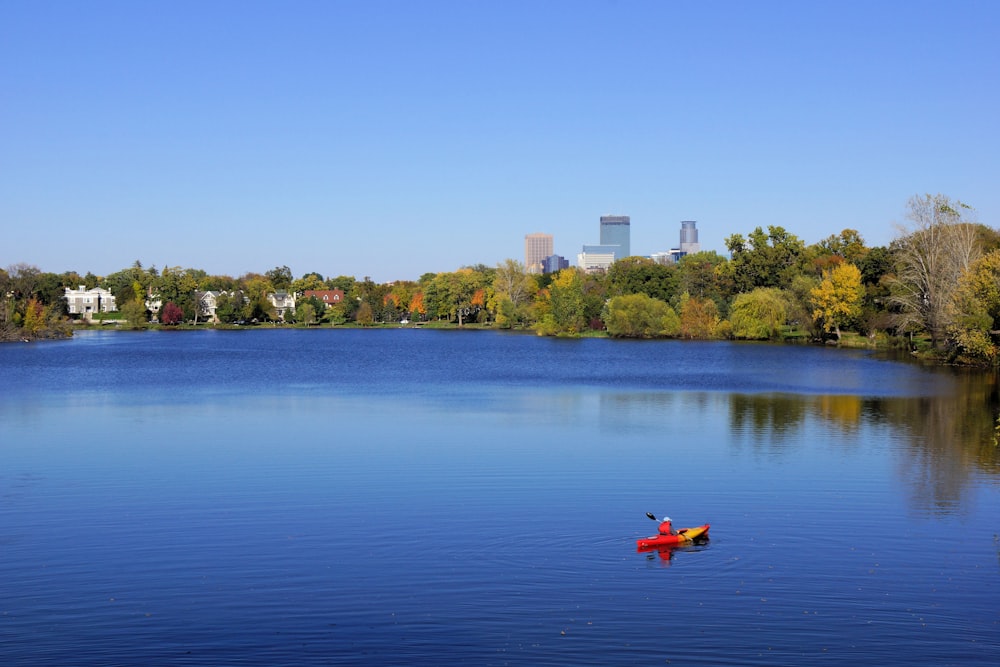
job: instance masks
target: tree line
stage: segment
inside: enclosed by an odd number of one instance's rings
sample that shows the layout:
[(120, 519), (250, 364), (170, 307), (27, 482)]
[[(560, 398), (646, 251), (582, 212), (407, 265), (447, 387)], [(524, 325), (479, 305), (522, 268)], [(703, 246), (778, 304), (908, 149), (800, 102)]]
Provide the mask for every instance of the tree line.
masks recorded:
[[(907, 204), (907, 222), (888, 246), (868, 247), (857, 230), (845, 229), (810, 246), (778, 225), (726, 237), (729, 258), (712, 251), (687, 255), (674, 264), (661, 264), (639, 256), (616, 261), (605, 273), (586, 273), (574, 267), (551, 274), (531, 274), (518, 260), (508, 259), (495, 266), (473, 265), (450, 272), (424, 274), (418, 280), (381, 283), (347, 276), (327, 277), (314, 271), (295, 278), (287, 266), (235, 278), (184, 267), (144, 268), (140, 262), (108, 276), (44, 273), (24, 263), (0, 271), (0, 284), (6, 297), (0, 309), (0, 334), (7, 339), (57, 335), (67, 330), (64, 287), (102, 287), (114, 294), (121, 315), (132, 326), (145, 326), (151, 314), (146, 307), (153, 296), (162, 304), (160, 323), (198, 321), (197, 291), (219, 291), (216, 315), (222, 323), (282, 321), (306, 324), (354, 324), (364, 326), (405, 321), (532, 329), (542, 335), (575, 336), (598, 330), (614, 337), (780, 340), (794, 332), (809, 339), (839, 341), (846, 330), (877, 342), (924, 346), (930, 353), (954, 362), (996, 365), (1000, 359), (1000, 232), (976, 221), (972, 208), (941, 194), (912, 197)], [(268, 295), (284, 291), (300, 295), (309, 290), (341, 290), (346, 298), (332, 306), (299, 295), (295, 307), (278, 318)]]

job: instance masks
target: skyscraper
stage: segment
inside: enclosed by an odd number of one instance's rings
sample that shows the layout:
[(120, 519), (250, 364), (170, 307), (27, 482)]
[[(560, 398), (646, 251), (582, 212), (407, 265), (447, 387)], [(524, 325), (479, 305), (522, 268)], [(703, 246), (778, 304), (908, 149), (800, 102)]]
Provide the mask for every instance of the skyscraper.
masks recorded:
[(617, 246), (615, 253), (615, 261), (630, 256), (630, 216), (607, 215), (600, 218), (600, 246)]
[(545, 259), (553, 254), (553, 238), (552, 234), (536, 233), (525, 235), (525, 268), (530, 273), (542, 273), (544, 270), (544, 265)]
[(688, 254), (696, 253), (700, 251), (700, 245), (698, 241), (698, 232), (696, 228), (696, 221), (682, 221), (681, 225), (679, 249), (681, 253)]

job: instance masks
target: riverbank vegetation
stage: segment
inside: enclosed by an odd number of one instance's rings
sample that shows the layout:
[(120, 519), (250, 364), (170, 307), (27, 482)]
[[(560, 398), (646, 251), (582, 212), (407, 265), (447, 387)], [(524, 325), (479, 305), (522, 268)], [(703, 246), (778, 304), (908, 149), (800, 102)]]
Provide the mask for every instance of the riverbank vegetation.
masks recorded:
[[(424, 274), (419, 280), (382, 283), (347, 276), (327, 277), (312, 271), (296, 279), (286, 266), (234, 278), (185, 267), (144, 268), (140, 262), (108, 276), (43, 273), (26, 263), (0, 270), (0, 288), (6, 296), (0, 308), (0, 339), (23, 340), (67, 335), (73, 326), (103, 326), (110, 322), (125, 328), (204, 326), (207, 322), (197, 308), (196, 291), (218, 292), (213, 326), (250, 326), (276, 322), (299, 326), (445, 326), (535, 330), (539, 335), (564, 336), (599, 335), (636, 338), (786, 340), (873, 347), (903, 346), (914, 353), (950, 363), (996, 365), (1000, 360), (1000, 232), (976, 221), (971, 207), (942, 195), (927, 195), (909, 200), (907, 221), (889, 247), (868, 247), (858, 231), (848, 228), (811, 245), (776, 225), (730, 235), (725, 241), (729, 258), (712, 251), (687, 255), (674, 264), (660, 264), (642, 256), (617, 260), (606, 273), (594, 274), (571, 268), (552, 274), (529, 274), (518, 260), (508, 259), (496, 266), (472, 265), (449, 272)], [(108, 288), (116, 299), (118, 311), (70, 325), (64, 298), (65, 287)], [(345, 298), (329, 307), (315, 297), (301, 297), (279, 318), (267, 295), (280, 292), (302, 295), (308, 290), (340, 290)], [(161, 305), (155, 313), (149, 309), (153, 301)]]

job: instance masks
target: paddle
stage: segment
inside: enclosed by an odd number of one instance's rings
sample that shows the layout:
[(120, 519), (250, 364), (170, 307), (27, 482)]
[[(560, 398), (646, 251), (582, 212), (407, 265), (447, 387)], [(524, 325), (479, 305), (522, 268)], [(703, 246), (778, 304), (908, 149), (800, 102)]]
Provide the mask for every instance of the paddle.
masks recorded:
[(658, 519), (652, 513), (648, 512), (647, 511), (646, 515), (648, 518), (654, 521), (658, 521)]

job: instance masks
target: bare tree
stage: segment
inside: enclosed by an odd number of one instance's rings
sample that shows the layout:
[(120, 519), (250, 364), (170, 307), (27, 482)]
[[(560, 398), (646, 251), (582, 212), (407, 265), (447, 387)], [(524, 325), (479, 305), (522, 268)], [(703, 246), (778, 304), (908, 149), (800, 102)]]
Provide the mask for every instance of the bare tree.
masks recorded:
[(912, 227), (899, 226), (900, 237), (893, 242), (897, 265), (890, 303), (899, 310), (895, 323), (902, 330), (914, 330), (925, 329), (931, 337), (932, 345), (936, 347), (943, 341), (947, 328), (954, 318), (953, 301), (960, 277), (982, 253), (977, 236), (977, 226), (965, 217), (973, 212), (970, 207), (958, 201), (952, 202), (946, 195), (913, 196), (907, 204), (907, 217)]

